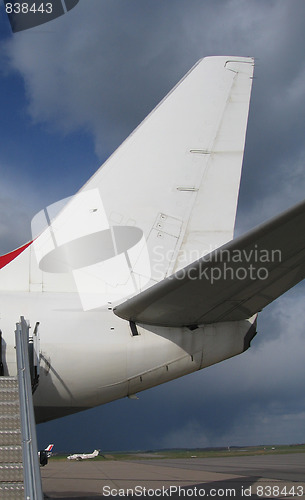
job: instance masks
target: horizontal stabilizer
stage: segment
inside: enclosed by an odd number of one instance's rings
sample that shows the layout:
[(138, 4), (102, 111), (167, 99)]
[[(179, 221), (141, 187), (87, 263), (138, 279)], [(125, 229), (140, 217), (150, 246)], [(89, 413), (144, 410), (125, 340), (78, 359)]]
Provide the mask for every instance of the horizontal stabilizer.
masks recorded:
[(138, 323), (168, 326), (188, 326), (193, 327), (204, 324), (247, 319), (259, 311), (303, 279), (305, 275), (305, 200), (298, 205), (223, 246), (116, 307), (114, 311), (120, 317)]

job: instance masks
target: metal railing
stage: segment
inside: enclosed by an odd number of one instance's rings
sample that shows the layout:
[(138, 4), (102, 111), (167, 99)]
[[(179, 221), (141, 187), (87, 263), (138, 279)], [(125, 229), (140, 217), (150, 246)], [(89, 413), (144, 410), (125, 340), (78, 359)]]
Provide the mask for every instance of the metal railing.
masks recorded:
[(2, 358), (2, 332), (0, 329), (0, 376), (3, 376), (4, 374), (4, 368)]
[(39, 380), (39, 323), (37, 321), (32, 335), (29, 334), (28, 348), (29, 356), (29, 363), (31, 381), (32, 393), (33, 395), (38, 386)]
[(20, 411), (23, 463), (25, 500), (43, 500), (42, 486), (38, 458), (36, 430), (32, 396), (31, 378), (30, 373), (28, 348), (29, 336), (29, 325), (21, 315), (20, 322), (16, 324), (16, 329), (15, 333), (16, 339), (16, 349), (18, 378), (20, 405)]

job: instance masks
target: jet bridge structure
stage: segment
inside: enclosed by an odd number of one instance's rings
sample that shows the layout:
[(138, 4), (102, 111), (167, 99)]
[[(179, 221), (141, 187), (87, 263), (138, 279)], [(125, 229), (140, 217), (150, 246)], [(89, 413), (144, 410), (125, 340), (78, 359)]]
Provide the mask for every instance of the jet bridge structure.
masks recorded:
[(0, 496), (1, 500), (13, 499), (42, 500), (43, 497), (39, 464), (32, 393), (38, 385), (39, 369), (38, 325), (37, 323), (32, 337), (29, 337), (30, 326), (22, 316), (16, 326), (16, 352), (17, 376), (5, 376), (2, 361), (2, 339), (0, 334)]

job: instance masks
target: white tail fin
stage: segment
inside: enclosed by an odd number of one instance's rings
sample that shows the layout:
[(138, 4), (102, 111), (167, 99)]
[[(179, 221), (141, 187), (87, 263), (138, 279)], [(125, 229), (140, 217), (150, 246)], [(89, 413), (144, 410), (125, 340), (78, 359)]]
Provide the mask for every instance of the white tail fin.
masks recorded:
[(230, 57), (210, 57), (200, 61), (168, 95), (90, 180), (83, 189), (98, 188), (110, 221), (116, 225), (135, 225), (143, 230), (150, 256), (152, 280), (157, 281), (231, 239), (233, 235), (252, 81), (254, 62), (252, 58)]
[(199, 61), (194, 67), (128, 138), (56, 217), (56, 204), (42, 212), (47, 228), (22, 254), (2, 270), (3, 281), (11, 289), (17, 286), (10, 270), (18, 262), (31, 268), (28, 273), (16, 273), (21, 289), (37, 291), (79, 291), (83, 309), (91, 309), (133, 295), (231, 239), (233, 234), (252, 80), (253, 62), (251, 58), (229, 57), (211, 57)]

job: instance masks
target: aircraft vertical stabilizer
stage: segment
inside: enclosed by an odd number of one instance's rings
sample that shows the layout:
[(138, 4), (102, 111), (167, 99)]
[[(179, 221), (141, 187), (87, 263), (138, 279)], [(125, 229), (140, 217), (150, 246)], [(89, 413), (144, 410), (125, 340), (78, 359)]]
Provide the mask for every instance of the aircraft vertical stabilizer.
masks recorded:
[(142, 229), (145, 236), (150, 257), (152, 281), (159, 281), (173, 272), (232, 239), (234, 228), (248, 114), (254, 62), (253, 58), (233, 57), (208, 57), (198, 62), (193, 68), (161, 102), (88, 182), (83, 189), (88, 190), (98, 188), (110, 221), (116, 225), (134, 225)]
[[(99, 307), (110, 301), (115, 302), (136, 294), (230, 240), (233, 234), (245, 138), (254, 63), (252, 58), (234, 57), (208, 57), (198, 62), (125, 141), (75, 196), (64, 205), (57, 203), (44, 210), (34, 218), (33, 225), (40, 228), (32, 233), (34, 242), (15, 259), (2, 269), (0, 289), (5, 290), (27, 290), (35, 292), (78, 292), (85, 310)], [(45, 224), (42, 232), (40, 223)]]

